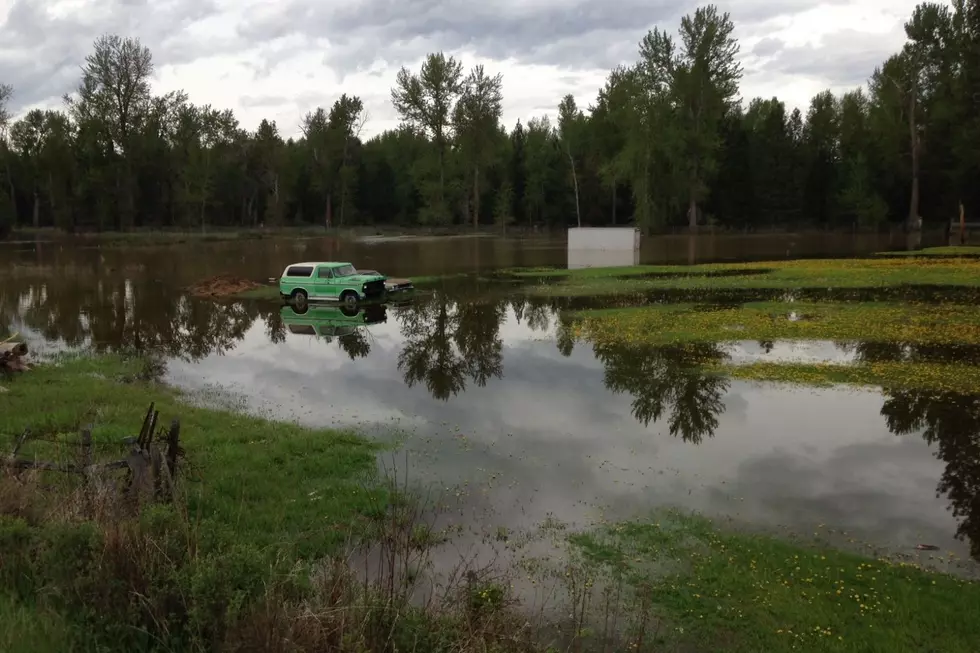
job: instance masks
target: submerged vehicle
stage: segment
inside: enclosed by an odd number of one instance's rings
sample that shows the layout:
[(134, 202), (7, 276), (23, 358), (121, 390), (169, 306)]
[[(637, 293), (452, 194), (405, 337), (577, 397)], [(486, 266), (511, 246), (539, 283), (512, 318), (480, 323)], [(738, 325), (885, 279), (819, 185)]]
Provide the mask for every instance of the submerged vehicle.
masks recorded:
[(326, 337), (342, 337), (353, 333), (358, 327), (387, 322), (387, 308), (383, 303), (352, 307), (344, 305), (339, 306), (329, 305), (295, 307), (290, 305), (284, 306), (280, 309), (280, 315), (288, 331), (293, 334)]
[(358, 271), (349, 262), (307, 262), (292, 264), (286, 268), (278, 281), (280, 295), (285, 299), (301, 305), (310, 300), (340, 301), (349, 305), (354, 305), (360, 301), (381, 298), (385, 295), (387, 277), (379, 274), (366, 274)]

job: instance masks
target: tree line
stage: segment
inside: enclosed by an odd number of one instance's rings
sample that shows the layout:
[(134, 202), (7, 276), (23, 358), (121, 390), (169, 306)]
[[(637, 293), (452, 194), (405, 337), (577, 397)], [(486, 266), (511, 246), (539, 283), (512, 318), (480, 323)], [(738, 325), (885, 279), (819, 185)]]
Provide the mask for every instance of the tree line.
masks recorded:
[(612, 70), (593, 103), (583, 110), (569, 94), (559, 101), (556, 121), (542, 115), (508, 130), (501, 124), (503, 77), (441, 53), (430, 53), (417, 71), (401, 68), (390, 94), (402, 124), (367, 140), (360, 136), (367, 116), (361, 98), (344, 92), (329, 109), (317, 107), (303, 117), (301, 137), (284, 139), (275, 121), (263, 120), (253, 132), (241, 126), (231, 110), (194, 105), (184, 92), (152, 94), (152, 54), (138, 39), (106, 34), (95, 41), (76, 91), (65, 96), (63, 110), (32, 110), (15, 120), (8, 108), (15, 89), (0, 83), (0, 229), (53, 226), (69, 231), (305, 225), (448, 225), (544, 227), (633, 224), (649, 231), (706, 225), (744, 229), (793, 227), (844, 228), (945, 223), (980, 203), (980, 0), (954, 0), (951, 6), (930, 2), (918, 5), (905, 25), (906, 44), (873, 71), (867, 85), (842, 94), (818, 92), (805, 111), (790, 110), (777, 98), (756, 98), (744, 103), (738, 90), (742, 75), (732, 17), (709, 4), (682, 18), (676, 36), (656, 27), (640, 40), (637, 62)]

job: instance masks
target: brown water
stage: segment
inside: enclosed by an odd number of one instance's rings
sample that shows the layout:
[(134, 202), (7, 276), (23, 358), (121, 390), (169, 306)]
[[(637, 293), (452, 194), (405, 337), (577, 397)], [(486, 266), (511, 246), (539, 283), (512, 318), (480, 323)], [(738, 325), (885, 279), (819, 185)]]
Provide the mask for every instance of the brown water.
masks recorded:
[[(728, 380), (699, 372), (699, 362), (774, 360), (980, 360), (977, 348), (914, 348), (897, 343), (741, 342), (725, 346), (604, 348), (574, 342), (558, 311), (569, 302), (515, 299), (478, 284), (430, 293), (402, 306), (391, 305), (357, 313), (358, 327), (336, 309), (313, 309), (304, 316), (275, 302), (210, 302), (187, 297), (180, 288), (204, 277), (225, 272), (264, 280), (298, 260), (340, 259), (395, 275), (424, 275), (519, 266), (567, 265), (564, 243), (483, 238), (349, 243), (327, 238), (295, 241), (270, 240), (155, 247), (79, 247), (54, 243), (5, 246), (0, 274), (0, 318), (10, 329), (22, 331), (35, 350), (90, 346), (103, 352), (129, 348), (160, 353), (168, 358), (168, 379), (186, 388), (227, 392), (251, 411), (319, 426), (355, 425), (373, 434), (406, 436), (418, 477), (468, 486), (466, 504), (486, 527), (527, 528), (550, 516), (576, 523), (641, 515), (655, 506), (672, 505), (732, 517), (745, 524), (820, 532), (909, 553), (917, 543), (935, 544), (963, 558), (980, 542), (980, 397), (847, 389), (803, 389)], [(754, 236), (694, 240), (695, 260), (767, 259), (794, 255), (853, 255), (887, 248), (887, 238), (822, 236), (816, 241)], [(645, 243), (643, 262), (688, 261), (690, 239), (678, 236)], [(729, 296), (700, 298), (708, 305), (745, 299)], [(942, 291), (935, 288), (917, 299), (927, 301)]]

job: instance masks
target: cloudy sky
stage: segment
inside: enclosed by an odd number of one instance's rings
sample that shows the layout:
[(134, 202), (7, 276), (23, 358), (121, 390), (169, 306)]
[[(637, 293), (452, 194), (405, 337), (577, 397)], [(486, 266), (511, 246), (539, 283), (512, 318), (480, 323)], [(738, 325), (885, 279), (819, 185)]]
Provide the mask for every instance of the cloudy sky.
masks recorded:
[[(441, 50), (462, 59), (466, 68), (482, 62), (490, 72), (503, 72), (505, 123), (553, 112), (561, 96), (571, 92), (583, 107), (592, 102), (610, 67), (635, 60), (638, 40), (654, 25), (675, 32), (681, 16), (696, 9), (696, 3), (661, 0), (497, 0), (277, 0), (0, 0), (0, 82), (14, 85), (13, 111), (60, 105), (60, 96), (76, 87), (80, 68), (96, 37), (105, 32), (140, 38), (154, 54), (156, 90), (185, 89), (193, 102), (233, 108), (244, 126), (252, 129), (264, 117), (276, 120), (284, 135), (295, 135), (302, 115), (318, 105), (329, 106), (343, 91), (361, 96), (370, 116), (363, 135), (368, 136), (398, 124), (390, 102), (390, 88), (401, 65), (416, 69), (426, 53)], [(916, 0), (731, 0), (717, 6), (733, 15), (744, 68), (742, 97), (778, 95), (790, 105), (804, 107), (814, 93), (827, 87), (837, 91), (863, 84), (878, 63), (899, 48), (903, 40), (902, 24), (916, 4)]]

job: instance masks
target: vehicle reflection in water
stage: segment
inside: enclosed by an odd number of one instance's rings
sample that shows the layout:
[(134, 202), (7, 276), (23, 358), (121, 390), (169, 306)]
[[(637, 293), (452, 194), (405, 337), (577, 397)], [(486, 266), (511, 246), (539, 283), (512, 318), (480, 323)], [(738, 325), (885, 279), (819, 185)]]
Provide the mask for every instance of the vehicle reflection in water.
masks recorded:
[(336, 339), (339, 346), (352, 360), (368, 356), (372, 347), (366, 330), (370, 325), (387, 323), (387, 306), (383, 304), (347, 305), (326, 305), (309, 303), (299, 306), (288, 304), (280, 308), (280, 317), (285, 330), (292, 335), (317, 337), (328, 344)]
[[(284, 348), (287, 338), (313, 338), (338, 345), (350, 362), (334, 381), (323, 378), (330, 388), (349, 386), (366, 402), (402, 403), (401, 413), (424, 412), (431, 423), (443, 415), (467, 419), (450, 405), (458, 400), (474, 412), (473, 398), (494, 408), (497, 429), (516, 429), (498, 415), (512, 413), (514, 423), (534, 422), (539, 437), (545, 428), (553, 428), (551, 447), (574, 429), (594, 430), (597, 444), (605, 426), (627, 412), (651, 441), (662, 433), (675, 441), (702, 446), (721, 432), (728, 447), (759, 448), (749, 427), (725, 418), (745, 389), (710, 369), (730, 360), (730, 348), (713, 344), (674, 346), (595, 346), (574, 340), (574, 324), (563, 310), (583, 300), (527, 298), (519, 296), (433, 291), (395, 305), (346, 307), (309, 305), (306, 311), (264, 302), (208, 302), (177, 295), (159, 284), (104, 281), (89, 284), (70, 277), (56, 283), (27, 280), (0, 293), (0, 321), (16, 330), (69, 347), (88, 346), (99, 352), (138, 351), (192, 364), (206, 377), (221, 376), (216, 357), (241, 347), (232, 363), (262, 370), (265, 363), (249, 359), (249, 349), (265, 344)], [(904, 437), (919, 435), (943, 464), (941, 476), (921, 472), (950, 505), (958, 537), (969, 543), (972, 554), (980, 559), (980, 396), (963, 394), (884, 389), (879, 396), (879, 431)], [(869, 342), (840, 342), (835, 345), (852, 362), (914, 361), (980, 364), (980, 347)], [(593, 407), (593, 422), (565, 426), (561, 413), (565, 400)], [(913, 508), (896, 494), (909, 520), (938, 525), (932, 504), (923, 501)], [(793, 418), (776, 414), (760, 426), (792, 442)], [(846, 431), (846, 416), (833, 416), (839, 401), (816, 396), (808, 405), (826, 400), (827, 423)], [(422, 388), (439, 406), (424, 406), (415, 394), (398, 393), (392, 382), (404, 388)], [(880, 504), (858, 497), (855, 509), (880, 510)], [(776, 343), (760, 342), (761, 356), (780, 350)], [(847, 434), (834, 446), (846, 451)], [(591, 375), (592, 363), (599, 366), (596, 380)], [(618, 396), (626, 398), (630, 405), (619, 407)], [(523, 394), (514, 397), (510, 388), (520, 388)], [(790, 396), (756, 393), (754, 397)], [(812, 510), (824, 517), (827, 507)], [(838, 510), (842, 495), (829, 510)], [(779, 411), (778, 403), (764, 410)], [(575, 365), (556, 365), (566, 359)]]

